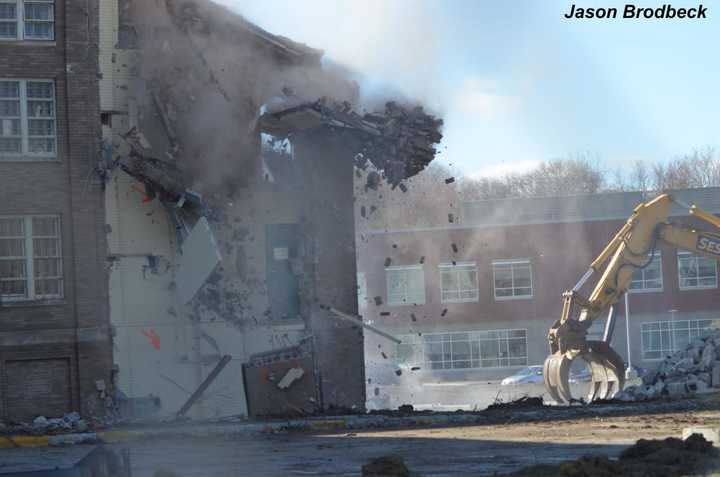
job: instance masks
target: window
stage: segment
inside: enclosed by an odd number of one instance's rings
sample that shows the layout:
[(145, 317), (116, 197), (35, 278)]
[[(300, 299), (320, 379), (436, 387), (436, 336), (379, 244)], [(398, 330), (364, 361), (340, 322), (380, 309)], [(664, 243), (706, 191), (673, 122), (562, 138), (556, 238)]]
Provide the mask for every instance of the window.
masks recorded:
[(529, 260), (505, 260), (501, 261), (492, 261), (495, 299), (532, 298), (532, 276), (531, 265)]
[(472, 302), (478, 300), (477, 266), (473, 263), (459, 263), (455, 265), (449, 264), (440, 264), (441, 284), (441, 298), (442, 302)]
[(52, 81), (25, 80), (0, 80), (0, 159), (35, 158), (55, 158), (56, 145), (55, 134), (55, 103), (54, 85)]
[(694, 289), (698, 289), (717, 288), (717, 262), (713, 259), (694, 255), (688, 252), (678, 252), (678, 263), (679, 285), (681, 290)]
[[(629, 288), (632, 292), (655, 291), (662, 291), (663, 287), (662, 266), (661, 253), (656, 251), (650, 263), (644, 268), (636, 268), (634, 271), (631, 283)], [(650, 260), (650, 256), (648, 256), (648, 260)]]
[(402, 344), (398, 344), (397, 353), (400, 364), (415, 365), (431, 369), (469, 369), (523, 366), (527, 365), (527, 349), (526, 330), (494, 330), (490, 331), (481, 331), (425, 334), (420, 337), (416, 335), (402, 336)]
[(63, 294), (62, 265), (60, 235), (60, 220), (56, 217), (33, 216), (29, 217), (0, 217), (0, 296), (3, 301), (15, 301), (54, 298), (61, 298)]
[(0, 40), (41, 40), (50, 41), (54, 40), (54, 0), (0, 0)]
[(388, 304), (393, 305), (400, 305), (425, 304), (425, 288), (423, 267), (419, 266), (399, 266), (386, 268), (386, 273)]
[(656, 360), (661, 359), (675, 352), (686, 348), (694, 339), (708, 335), (720, 327), (720, 320), (672, 320), (659, 322), (641, 323), (641, 336), (642, 356), (644, 360)]

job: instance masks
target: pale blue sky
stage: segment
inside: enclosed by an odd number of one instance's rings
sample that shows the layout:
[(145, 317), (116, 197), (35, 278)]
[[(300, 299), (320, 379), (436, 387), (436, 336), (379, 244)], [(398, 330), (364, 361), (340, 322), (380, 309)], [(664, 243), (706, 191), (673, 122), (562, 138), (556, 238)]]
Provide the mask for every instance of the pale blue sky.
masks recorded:
[[(382, 92), (386, 84), (422, 101), (441, 113), (446, 122), (441, 159), (468, 174), (494, 173), (530, 167), (539, 161), (584, 152), (599, 156), (605, 168), (612, 169), (640, 158), (650, 162), (669, 159), (697, 148), (720, 145), (720, 2), (708, 2), (708, 20), (566, 20), (563, 16), (573, 1), (541, 0), (488, 1), (478, 0), (219, 0), (265, 29), (324, 50), (328, 58), (344, 64), (370, 78), (361, 85), (368, 94)], [(623, 3), (608, 0), (580, 2), (578, 6), (615, 6), (622, 10)], [(673, 1), (674, 6), (697, 6), (695, 2)], [(648, 0), (642, 6), (660, 6), (663, 2)]]

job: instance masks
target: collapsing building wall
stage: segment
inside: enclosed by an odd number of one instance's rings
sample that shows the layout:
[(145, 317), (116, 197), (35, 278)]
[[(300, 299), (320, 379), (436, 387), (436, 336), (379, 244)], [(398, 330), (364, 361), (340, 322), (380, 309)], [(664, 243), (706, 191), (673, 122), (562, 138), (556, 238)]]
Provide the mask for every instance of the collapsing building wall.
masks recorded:
[[(320, 65), (321, 52), (266, 32), (210, 2), (165, 0), (157, 2), (120, 2), (119, 46), (137, 46), (135, 60), (122, 65), (130, 74), (128, 80), (120, 79), (116, 89), (129, 93), (100, 173), (111, 178), (117, 228), (110, 235), (122, 235), (126, 253), (112, 254), (114, 266), (111, 285), (112, 319), (118, 330), (119, 386), (132, 398), (150, 397), (166, 414), (175, 411), (208, 376), (214, 377), (190, 413), (247, 414), (241, 363), (248, 363), (244, 377), (248, 395), (267, 401), (280, 394), (282, 408), (263, 413), (309, 412), (333, 408), (360, 409), (364, 406), (363, 348), (362, 328), (338, 321), (326, 310), (330, 306), (357, 315), (352, 177), (353, 167), (374, 159), (386, 169), (393, 184), (422, 169), (433, 157), (440, 123), (422, 112), (389, 105), (386, 114), (361, 116), (353, 112), (358, 87)], [(203, 235), (206, 255), (214, 245), (220, 261), (214, 269), (205, 269), (188, 255), (199, 253), (191, 234)], [(286, 111), (317, 112), (314, 122), (293, 121)], [(281, 360), (290, 360), (291, 368), (273, 369)], [(388, 135), (395, 135), (391, 154), (386, 151)], [(261, 129), (272, 142), (260, 147)], [(313, 368), (297, 370), (300, 362), (313, 362)], [(328, 94), (340, 101), (313, 101)], [(209, 222), (210, 234), (202, 234), (204, 220)], [(134, 237), (148, 237), (139, 248)], [(292, 393), (301, 386), (313, 392)], [(310, 352), (311, 360), (299, 361)]]

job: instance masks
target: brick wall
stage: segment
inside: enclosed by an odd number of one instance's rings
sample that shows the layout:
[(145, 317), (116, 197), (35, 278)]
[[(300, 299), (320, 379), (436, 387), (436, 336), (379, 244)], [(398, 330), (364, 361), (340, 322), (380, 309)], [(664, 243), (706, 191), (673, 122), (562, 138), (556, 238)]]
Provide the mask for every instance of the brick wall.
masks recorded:
[[(51, 79), (55, 81), (56, 98), (56, 129), (58, 148), (57, 160), (41, 162), (0, 162), (0, 188), (3, 192), (0, 215), (52, 214), (61, 216), (64, 284), (64, 298), (53, 302), (6, 304), (0, 310), (0, 372), (3, 412), (0, 417), (17, 418), (7, 415), (8, 398), (17, 393), (22, 381), (13, 380), (11, 359), (20, 352), (26, 359), (49, 360), (45, 365), (40, 361), (26, 369), (38, 370), (38, 375), (24, 382), (38, 386), (46, 369), (61, 360), (69, 366), (68, 393), (70, 408), (88, 414), (95, 412), (95, 381), (102, 379), (109, 383), (112, 350), (108, 324), (108, 302), (103, 192), (93, 172), (98, 153), (100, 128), (98, 98), (98, 0), (55, 0), (55, 42), (37, 42), (0, 43), (0, 62), (3, 66), (0, 77), (24, 79)], [(57, 381), (44, 389), (57, 389)], [(56, 414), (66, 410), (58, 403)]]

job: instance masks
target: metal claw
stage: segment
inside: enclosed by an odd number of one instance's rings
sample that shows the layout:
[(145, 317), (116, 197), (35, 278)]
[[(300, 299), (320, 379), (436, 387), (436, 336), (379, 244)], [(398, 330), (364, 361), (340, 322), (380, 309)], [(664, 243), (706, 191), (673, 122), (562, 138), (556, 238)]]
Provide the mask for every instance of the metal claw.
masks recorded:
[(582, 351), (570, 351), (563, 353), (558, 352), (549, 356), (546, 360), (544, 366), (544, 377), (546, 388), (551, 397), (560, 404), (577, 400), (573, 397), (570, 385), (570, 369), (573, 361), (579, 358), (586, 362), (590, 370), (591, 376), (590, 388), (586, 398), (588, 402), (600, 399), (610, 399), (624, 387), (624, 363), (622, 359), (606, 342), (598, 341), (587, 341), (587, 347)]

